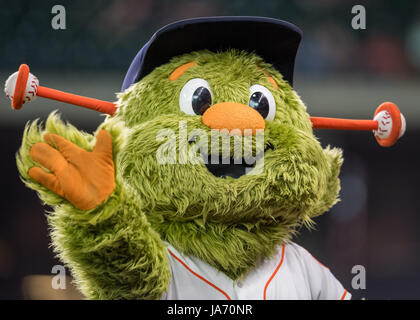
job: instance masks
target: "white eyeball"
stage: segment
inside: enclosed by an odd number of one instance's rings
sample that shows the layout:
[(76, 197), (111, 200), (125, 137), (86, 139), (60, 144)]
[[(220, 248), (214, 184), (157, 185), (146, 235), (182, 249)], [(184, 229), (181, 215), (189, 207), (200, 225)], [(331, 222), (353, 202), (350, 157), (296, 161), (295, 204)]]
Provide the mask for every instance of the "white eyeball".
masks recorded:
[(250, 87), (250, 91), (249, 106), (255, 109), (261, 114), (264, 119), (269, 120), (273, 120), (275, 116), (276, 108), (275, 100), (271, 92), (265, 87), (257, 84)]
[(195, 78), (190, 80), (185, 84), (180, 93), (179, 102), (180, 110), (189, 115), (201, 115), (211, 106), (213, 98), (209, 83), (205, 80), (200, 78)]

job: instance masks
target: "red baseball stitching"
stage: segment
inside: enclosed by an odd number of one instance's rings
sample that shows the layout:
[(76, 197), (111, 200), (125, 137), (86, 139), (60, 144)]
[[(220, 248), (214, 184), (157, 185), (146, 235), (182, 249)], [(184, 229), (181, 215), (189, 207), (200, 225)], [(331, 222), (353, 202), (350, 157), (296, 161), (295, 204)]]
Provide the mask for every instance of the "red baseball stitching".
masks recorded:
[(25, 97), (25, 101), (31, 101), (31, 96), (30, 98), (29, 93), (33, 98), (36, 94), (38, 85), (37, 81), (38, 79), (34, 76), (32, 81), (31, 82), (30, 87), (34, 90), (29, 90), (26, 95)]
[[(383, 124), (381, 125), (385, 127), (387, 125), (392, 123), (393, 122), (389, 120), (392, 120), (390, 113), (388, 111), (384, 111), (384, 112), (381, 118), (379, 120), (378, 118), (378, 123)], [(381, 137), (385, 136), (385, 134), (389, 133), (389, 129), (388, 128), (378, 127), (377, 134), (377, 135)]]

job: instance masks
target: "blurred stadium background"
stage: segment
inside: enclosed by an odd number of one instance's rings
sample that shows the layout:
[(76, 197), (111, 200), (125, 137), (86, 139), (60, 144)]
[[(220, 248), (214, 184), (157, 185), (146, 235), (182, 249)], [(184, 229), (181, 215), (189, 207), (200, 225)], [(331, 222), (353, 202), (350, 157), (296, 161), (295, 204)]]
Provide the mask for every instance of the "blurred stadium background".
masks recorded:
[[(370, 132), (318, 131), (321, 142), (344, 148), (345, 161), (342, 172), (342, 201), (327, 214), (317, 219), (316, 231), (303, 230), (295, 241), (305, 247), (331, 270), (356, 299), (420, 299), (420, 274), (420, 234), (417, 229), (420, 225), (420, 172), (419, 168), (420, 112), (420, 1), (415, 1), (279, 0), (252, 1), (248, 0), (178, 0), (98, 1), (37, 1), (0, 1), (0, 78), (4, 81), (25, 61), (45, 86), (112, 101), (119, 90), (125, 73), (134, 55), (156, 30), (168, 23), (185, 18), (218, 15), (253, 15), (266, 16), (292, 21), (304, 31), (304, 38), (296, 62), (295, 88), (306, 103), (310, 115), (364, 118), (370, 119), (375, 109), (382, 101), (394, 101), (406, 115), (408, 128), (405, 137), (392, 148), (380, 148)], [(18, 111), (12, 111), (8, 99), (0, 98), (1, 192), (0, 235), (0, 299), (61, 299), (82, 297), (69, 284), (66, 290), (51, 290), (51, 268), (58, 263), (49, 247), (48, 231), (44, 210), (35, 193), (24, 187), (18, 176), (14, 157), (20, 143), (25, 122), (38, 118), (45, 120), (49, 112), (59, 109), (63, 117), (83, 130), (92, 131), (103, 120), (96, 112), (40, 99)], [(367, 30), (352, 30), (351, 25), (351, 8), (357, 4), (365, 5), (367, 13)], [(51, 9), (57, 3), (66, 7), (67, 30), (51, 29)], [(354, 290), (351, 286), (353, 265), (363, 265), (367, 272), (366, 290)]]

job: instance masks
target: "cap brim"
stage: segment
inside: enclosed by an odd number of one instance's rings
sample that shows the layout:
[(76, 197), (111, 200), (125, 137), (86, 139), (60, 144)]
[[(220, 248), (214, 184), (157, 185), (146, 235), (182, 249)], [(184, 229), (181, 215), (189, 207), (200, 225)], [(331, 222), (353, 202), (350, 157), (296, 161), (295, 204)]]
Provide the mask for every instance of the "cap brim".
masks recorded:
[(159, 66), (169, 62), (171, 58), (182, 54), (205, 49), (216, 52), (233, 48), (255, 53), (271, 64), (282, 74), (284, 79), (293, 85), (293, 79), (294, 63), (297, 51), (302, 35), (301, 30), (291, 23), (277, 19), (261, 17), (207, 17), (205, 18), (197, 18), (179, 21), (168, 25), (157, 31), (135, 57), (124, 80), (122, 90), (128, 88), (131, 84), (136, 83)]

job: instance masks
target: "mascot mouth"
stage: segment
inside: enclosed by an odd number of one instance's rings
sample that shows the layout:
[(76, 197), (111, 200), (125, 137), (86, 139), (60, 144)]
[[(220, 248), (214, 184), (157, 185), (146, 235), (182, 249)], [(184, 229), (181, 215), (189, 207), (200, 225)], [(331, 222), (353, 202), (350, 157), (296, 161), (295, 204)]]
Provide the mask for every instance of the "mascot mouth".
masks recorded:
[(273, 144), (268, 143), (265, 149), (254, 157), (248, 159), (243, 157), (235, 160), (233, 157), (223, 157), (222, 155), (200, 154), (208, 171), (218, 178), (222, 178), (231, 177), (237, 179), (244, 175), (248, 174), (254, 169), (256, 164), (264, 155), (267, 150), (274, 150)]

